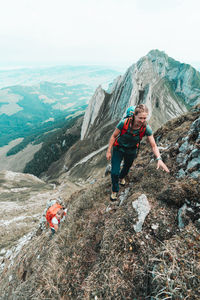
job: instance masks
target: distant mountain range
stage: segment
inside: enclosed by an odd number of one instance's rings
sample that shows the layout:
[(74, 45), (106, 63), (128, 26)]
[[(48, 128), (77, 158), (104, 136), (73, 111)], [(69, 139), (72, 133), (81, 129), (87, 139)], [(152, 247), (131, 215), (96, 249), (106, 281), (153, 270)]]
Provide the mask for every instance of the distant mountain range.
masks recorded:
[(113, 68), (98, 66), (74, 66), (63, 65), (59, 66), (30, 68), (20, 68), (8, 70), (0, 70), (0, 88), (5, 87), (16, 85), (36, 85), (42, 81), (46, 81), (54, 83), (64, 83), (70, 85), (84, 84), (89, 86), (94, 89), (100, 84), (105, 85), (104, 87), (110, 83), (114, 78), (121, 73)]
[(81, 114), (86, 108), (89, 101), (95, 89), (100, 83), (107, 85), (112, 82), (115, 77), (120, 73), (116, 71), (100, 67), (82, 66), (78, 67), (60, 66), (59, 67), (28, 69), (20, 69), (4, 71), (0, 71), (0, 80), (1, 84), (0, 95), (0, 129), (1, 133), (0, 140), (0, 147), (4, 146), (14, 139), (21, 138), (34, 134), (39, 131), (43, 132), (48, 123), (51, 128), (55, 127), (59, 119), (77, 114)]
[(0, 89), (0, 129), (1, 133), (0, 140), (0, 147), (1, 147), (7, 144), (12, 140), (46, 132), (53, 129), (60, 127), (60, 121), (73, 115), (83, 113), (87, 106), (87, 102), (93, 90), (89, 87), (84, 85), (71, 86), (69, 87), (65, 84), (55, 84), (46, 82), (31, 87), (27, 86), (14, 86), (7, 88)]

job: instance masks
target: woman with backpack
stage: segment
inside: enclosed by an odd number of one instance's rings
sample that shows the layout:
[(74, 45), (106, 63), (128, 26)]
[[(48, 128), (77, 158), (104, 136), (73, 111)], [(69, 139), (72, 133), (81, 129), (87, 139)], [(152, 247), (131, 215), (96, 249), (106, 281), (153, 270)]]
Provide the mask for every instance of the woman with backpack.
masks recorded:
[[(162, 160), (160, 154), (159, 150), (156, 144), (150, 126), (146, 122), (148, 115), (148, 109), (146, 105), (142, 104), (135, 107), (130, 107), (127, 111), (129, 115), (128, 117), (120, 121), (117, 126), (110, 139), (108, 149), (106, 155), (107, 160), (111, 160), (111, 170), (112, 188), (112, 192), (110, 197), (111, 201), (117, 201), (117, 194), (119, 190), (119, 179), (121, 184), (121, 185), (125, 185), (125, 177), (128, 173), (133, 162), (137, 155), (141, 139), (145, 136), (147, 136), (148, 141), (156, 158), (157, 162), (157, 169), (162, 168), (164, 171), (169, 172), (169, 170)], [(120, 172), (120, 166), (123, 159), (124, 161), (123, 167)], [(112, 147), (113, 148), (113, 152), (111, 156)]]

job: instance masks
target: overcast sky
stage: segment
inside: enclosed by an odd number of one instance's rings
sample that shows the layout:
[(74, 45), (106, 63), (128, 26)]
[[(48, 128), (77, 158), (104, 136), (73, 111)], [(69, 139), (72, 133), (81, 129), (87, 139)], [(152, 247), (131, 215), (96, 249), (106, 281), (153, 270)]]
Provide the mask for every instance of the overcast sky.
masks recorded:
[(84, 64), (112, 65), (126, 68), (153, 49), (160, 49), (170, 56), (182, 62), (194, 64), (200, 61), (200, 0), (195, 0), (0, 0), (0, 67), (24, 65)]

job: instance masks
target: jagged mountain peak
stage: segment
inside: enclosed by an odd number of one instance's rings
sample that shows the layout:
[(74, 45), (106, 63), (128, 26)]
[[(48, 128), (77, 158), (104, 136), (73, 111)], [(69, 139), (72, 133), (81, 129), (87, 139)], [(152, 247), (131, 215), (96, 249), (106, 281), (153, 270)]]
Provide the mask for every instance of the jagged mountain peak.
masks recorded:
[[(150, 63), (158, 65), (161, 67), (165, 68), (165, 75), (169, 77), (173, 75), (171, 73), (169, 76), (168, 71), (171, 69), (173, 69), (174, 77), (177, 76), (178, 76), (178, 71), (182, 77), (184, 72), (188, 72), (187, 71), (191, 73), (190, 77), (197, 77), (198, 79), (200, 78), (200, 74), (198, 70), (197, 70), (189, 64), (181, 62), (180, 62), (169, 56), (163, 51), (161, 51), (157, 49), (153, 50), (151, 50), (151, 51), (147, 53), (147, 55), (143, 57), (136, 63), (140, 65), (140, 62), (145, 59), (148, 59)], [(200, 87), (200, 85), (197, 80), (196, 83), (199, 89)], [(171, 79), (173, 79), (172, 76)]]
[(172, 60), (176, 61), (175, 60), (167, 55), (168, 54), (163, 51), (157, 49), (153, 49), (147, 53), (144, 57), (145, 57), (153, 61), (157, 60), (161, 60), (161, 58), (164, 62), (164, 60), (167, 61), (168, 59)]
[(158, 56), (167, 56), (168, 58), (168, 56), (165, 52), (158, 49), (154, 49), (150, 50), (147, 54), (147, 56), (155, 56), (153, 57)]

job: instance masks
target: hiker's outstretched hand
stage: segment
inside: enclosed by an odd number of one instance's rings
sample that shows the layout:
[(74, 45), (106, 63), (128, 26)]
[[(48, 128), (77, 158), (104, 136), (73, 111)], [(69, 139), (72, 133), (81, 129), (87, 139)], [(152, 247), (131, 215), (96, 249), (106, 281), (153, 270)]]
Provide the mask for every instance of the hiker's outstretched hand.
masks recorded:
[(106, 154), (106, 157), (108, 161), (111, 160), (111, 151), (109, 149)]
[(162, 169), (168, 173), (170, 172), (168, 168), (162, 160), (158, 160), (157, 165), (157, 169), (161, 168)]

